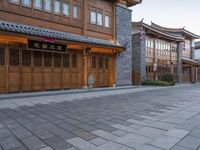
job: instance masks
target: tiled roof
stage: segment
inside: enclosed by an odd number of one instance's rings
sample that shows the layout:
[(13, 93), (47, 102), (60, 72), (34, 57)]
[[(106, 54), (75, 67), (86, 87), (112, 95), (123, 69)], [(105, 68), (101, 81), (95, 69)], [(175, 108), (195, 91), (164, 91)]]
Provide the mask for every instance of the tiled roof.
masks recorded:
[(96, 45), (113, 47), (118, 48), (124, 48), (124, 47), (118, 44), (114, 44), (112, 41), (99, 39), (90, 37), (86, 37), (81, 35), (73, 34), (67, 32), (63, 32), (50, 29), (37, 27), (28, 25), (21, 24), (5, 21), (0, 20), (0, 30), (12, 32), (25, 34), (37, 36), (44, 37), (48, 37), (63, 40), (77, 42)]

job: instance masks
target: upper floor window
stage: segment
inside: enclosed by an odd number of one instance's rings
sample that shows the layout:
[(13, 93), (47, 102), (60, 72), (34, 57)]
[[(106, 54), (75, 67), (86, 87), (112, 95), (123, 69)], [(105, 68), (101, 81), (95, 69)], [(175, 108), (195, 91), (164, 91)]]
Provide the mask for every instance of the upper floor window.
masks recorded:
[(101, 26), (103, 25), (103, 21), (102, 23), (103, 18), (101, 13), (97, 13), (97, 24)]
[(51, 9), (51, 0), (44, 0), (44, 9), (45, 11), (49, 11), (50, 13)]
[(55, 14), (59, 14), (61, 11), (60, 6), (61, 8), (61, 4), (60, 0), (54, 0), (54, 12)]
[(96, 12), (95, 11), (91, 11), (90, 16), (90, 21), (92, 24), (96, 24)]
[(105, 18), (105, 27), (109, 28), (110, 26), (110, 16), (106, 15)]
[(22, 0), (22, 4), (25, 6), (31, 6), (31, 0)]
[(78, 18), (78, 7), (79, 6), (75, 5), (73, 7), (73, 16), (74, 18)]
[(19, 0), (10, 0), (11, 3), (14, 3), (19, 4)]
[(69, 4), (67, 0), (65, 0), (63, 3), (63, 11), (62, 9), (63, 15), (68, 16), (69, 16)]
[(34, 8), (38, 9), (42, 9), (42, 0), (34, 0)]

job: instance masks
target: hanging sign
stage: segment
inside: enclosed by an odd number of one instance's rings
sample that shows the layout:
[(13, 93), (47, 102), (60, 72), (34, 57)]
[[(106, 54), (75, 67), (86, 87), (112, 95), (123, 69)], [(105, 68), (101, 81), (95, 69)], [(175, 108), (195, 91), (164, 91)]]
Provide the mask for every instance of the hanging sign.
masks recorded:
[(28, 49), (40, 50), (44, 51), (59, 52), (65, 53), (67, 52), (67, 48), (66, 45), (57, 44), (46, 42), (38, 41), (34, 40), (30, 40), (29, 38), (28, 43)]

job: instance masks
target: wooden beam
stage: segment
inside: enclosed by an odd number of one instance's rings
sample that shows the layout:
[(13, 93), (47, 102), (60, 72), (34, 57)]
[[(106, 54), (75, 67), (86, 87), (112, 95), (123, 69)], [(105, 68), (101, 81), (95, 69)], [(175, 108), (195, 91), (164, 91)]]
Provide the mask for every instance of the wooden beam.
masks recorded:
[(15, 36), (11, 35), (13, 36), (10, 35), (0, 34), (0, 43), (7, 43), (5, 44), (14, 43), (18, 43), (27, 44), (28, 42), (26, 37), (19, 36)]

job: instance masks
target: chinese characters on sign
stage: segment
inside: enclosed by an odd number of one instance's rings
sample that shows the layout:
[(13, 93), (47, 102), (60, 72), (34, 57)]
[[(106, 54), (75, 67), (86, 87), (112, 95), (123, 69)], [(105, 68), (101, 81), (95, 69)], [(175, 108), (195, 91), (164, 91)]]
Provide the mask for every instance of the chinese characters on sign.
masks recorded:
[(42, 50), (46, 51), (59, 52), (65, 53), (67, 52), (66, 45), (57, 44), (45, 42), (33, 40), (28, 40), (28, 49)]

